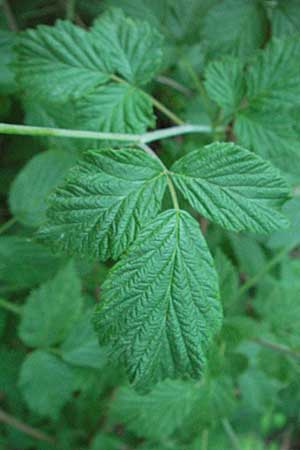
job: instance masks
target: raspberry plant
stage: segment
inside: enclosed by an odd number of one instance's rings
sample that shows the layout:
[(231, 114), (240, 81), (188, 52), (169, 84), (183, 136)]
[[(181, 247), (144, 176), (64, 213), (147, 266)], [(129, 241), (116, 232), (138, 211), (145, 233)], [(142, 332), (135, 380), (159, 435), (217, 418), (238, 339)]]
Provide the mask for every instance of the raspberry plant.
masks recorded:
[(3, 214), (10, 214), (0, 230), (0, 263), (1, 291), (0, 332), (3, 338), (0, 383), (7, 409), (0, 410), (4, 448), (38, 448), (37, 438), (46, 448), (133, 449), (150, 450), (279, 449), (276, 442), (266, 447), (264, 441), (276, 431), (279, 439), (297, 440), (296, 424), (299, 419), (299, 272), (298, 247), (300, 242), (298, 185), (300, 172), (298, 111), (300, 106), (299, 33), (295, 17), (300, 16), (300, 5), (292, 0), (284, 3), (254, 0), (173, 1), (127, 1), (85, 2), (70, 0), (66, 3), (66, 19), (61, 5), (56, 5), (42, 20), (27, 0), (22, 7), (2, 1), (0, 90), (3, 143), (3, 193), (8, 195)]

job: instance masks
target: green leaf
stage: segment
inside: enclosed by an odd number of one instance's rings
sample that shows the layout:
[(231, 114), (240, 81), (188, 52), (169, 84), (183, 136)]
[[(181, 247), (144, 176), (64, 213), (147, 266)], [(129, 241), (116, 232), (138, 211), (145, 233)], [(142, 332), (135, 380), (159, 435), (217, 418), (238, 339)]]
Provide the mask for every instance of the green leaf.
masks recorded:
[(75, 322), (79, 318), (82, 308), (81, 285), (73, 263), (69, 262), (64, 268), (59, 271), (55, 277), (31, 292), (24, 306), (19, 331), (20, 338), (29, 346), (46, 348), (61, 342), (65, 338)]
[(183, 426), (192, 409), (198, 401), (198, 387), (194, 383), (177, 380), (168, 380), (156, 385), (151, 392), (146, 395), (141, 396), (133, 390), (127, 387), (123, 387), (119, 389), (112, 403), (110, 414), (113, 419), (118, 422), (124, 422), (127, 428), (132, 431), (138, 436), (147, 438), (151, 440), (163, 440), (172, 435), (175, 431)]
[(171, 169), (174, 182), (192, 206), (203, 216), (227, 229), (234, 231), (248, 230), (260, 233), (266, 233), (287, 225), (287, 220), (277, 210), (287, 198), (288, 188), (278, 171), (269, 164), (252, 153), (232, 143), (215, 143), (189, 153), (174, 164)]
[(62, 361), (55, 356), (43, 351), (36, 350), (27, 356), (22, 366), (18, 385), (30, 409), (39, 415), (57, 418), (61, 409), (68, 400), (70, 400), (73, 388), (73, 377), (72, 370)]
[(228, 113), (232, 112), (238, 108), (245, 92), (245, 85), (243, 71), (243, 63), (237, 59), (228, 56), (227, 58), (220, 61), (214, 61), (209, 64), (206, 70), (205, 76), (206, 76), (205, 86), (210, 97), (213, 100)]
[(289, 0), (282, 2), (277, 2), (270, 10), (270, 15), (272, 31), (272, 35), (281, 38), (290, 35), (294, 35), (295, 33), (299, 33), (300, 11), (300, 5), (298, 0)]
[(290, 225), (288, 229), (274, 232), (270, 237), (268, 241), (268, 246), (273, 249), (279, 249), (285, 247), (291, 247), (296, 246), (300, 244), (300, 198), (293, 198), (286, 203), (283, 207), (283, 211), (286, 216), (290, 221)]
[(256, 0), (223, 0), (210, 10), (204, 20), (204, 26), (203, 35), (212, 51), (218, 54), (230, 53), (235, 56), (245, 59), (263, 44), (265, 38), (266, 22), (265, 12)]
[(47, 206), (46, 201), (47, 197), (62, 180), (68, 169), (74, 165), (76, 160), (70, 152), (61, 150), (57, 151), (47, 151), (34, 156), (19, 173), (12, 184), (9, 196), (9, 202), (11, 211), (18, 221), (26, 226), (37, 227), (41, 225), (46, 220), (46, 210)]
[(103, 14), (95, 21), (91, 30), (92, 34), (100, 41), (102, 48), (106, 48), (113, 71), (121, 75), (127, 80), (132, 83), (142, 85), (150, 81), (161, 65), (162, 55), (161, 45), (162, 41), (161, 35), (148, 22), (138, 22), (126, 17), (121, 9), (111, 9)]
[(78, 110), (79, 121), (84, 129), (99, 131), (134, 133), (144, 133), (148, 127), (154, 127), (155, 123), (155, 118), (153, 114), (152, 102), (148, 95), (139, 89), (126, 83), (112, 83), (97, 88), (94, 92), (85, 96), (77, 102), (75, 106)]
[(54, 275), (61, 264), (62, 260), (56, 256), (45, 247), (24, 237), (18, 236), (1, 236), (0, 241), (0, 275), (1, 289), (16, 291), (23, 289), (34, 287), (40, 283), (44, 282)]
[(238, 263), (240, 272), (243, 272), (248, 275), (254, 276), (263, 269), (267, 262), (267, 258), (265, 253), (262, 247), (253, 235), (248, 236), (243, 233), (238, 234), (240, 235), (233, 234), (229, 236), (229, 240), (231, 244), (234, 254)]
[(225, 312), (227, 310), (231, 311), (235, 305), (235, 301), (237, 297), (238, 287), (238, 274), (236, 269), (232, 263), (226, 255), (218, 248), (216, 255), (215, 260), (216, 269), (218, 273), (219, 277), (220, 292), (220, 296)]
[(112, 72), (109, 67), (105, 49), (101, 48), (95, 36), (67, 21), (58, 20), (54, 26), (39, 25), (36, 29), (28, 29), (21, 35), (18, 50), (18, 80), (21, 87), (29, 93), (34, 92), (35, 97), (41, 96), (47, 98), (49, 95), (60, 100), (69, 96), (79, 96), (108, 81)]
[(113, 433), (107, 433), (101, 431), (101, 432), (97, 433), (95, 437), (93, 439), (91, 445), (90, 450), (98, 450), (102, 449), (117, 450), (121, 450), (123, 449), (125, 444)]
[(143, 388), (165, 378), (192, 377), (197, 379), (202, 374), (207, 349), (213, 337), (220, 327), (221, 321), (221, 306), (218, 300), (218, 288), (217, 277), (209, 251), (199, 229), (198, 223), (184, 211), (169, 210), (161, 214), (140, 231), (137, 239), (128, 251), (114, 267), (103, 285), (101, 302), (95, 314), (95, 324), (101, 342), (109, 344), (111, 354), (124, 364), (131, 382), (138, 388)]
[(273, 108), (278, 109), (286, 108), (295, 105), (299, 105), (300, 99), (300, 73), (298, 65), (295, 61), (299, 60), (300, 54), (300, 46), (298, 38), (288, 38), (284, 40), (272, 40), (265, 49), (258, 52), (256, 57), (250, 66), (246, 76), (248, 100), (251, 106), (260, 109), (267, 109), (273, 112)]
[(14, 72), (10, 66), (13, 60), (13, 47), (15, 43), (16, 37), (16, 33), (4, 30), (0, 30), (0, 53), (1, 57), (0, 76), (0, 94), (9, 94), (13, 93), (16, 89), (16, 85)]
[(129, 245), (135, 238), (139, 228), (159, 211), (166, 184), (166, 180), (164, 172), (158, 161), (139, 149), (130, 149), (91, 151), (85, 154), (84, 159), (74, 168), (70, 171), (67, 181), (49, 198), (48, 223), (41, 230), (39, 234), (40, 239), (49, 242), (55, 248), (96, 257), (104, 260), (110, 257), (117, 258)]
[(240, 144), (254, 151), (263, 157), (268, 159), (285, 173), (293, 176), (292, 180), (298, 179), (300, 168), (300, 154), (299, 133), (296, 129), (295, 125), (295, 121), (292, 114), (280, 110), (264, 111), (248, 108), (238, 113), (234, 126), (234, 132)]
[(86, 312), (75, 324), (61, 346), (62, 358), (70, 364), (77, 366), (99, 369), (103, 368), (107, 361), (105, 351), (100, 346), (94, 329), (92, 325), (91, 312)]

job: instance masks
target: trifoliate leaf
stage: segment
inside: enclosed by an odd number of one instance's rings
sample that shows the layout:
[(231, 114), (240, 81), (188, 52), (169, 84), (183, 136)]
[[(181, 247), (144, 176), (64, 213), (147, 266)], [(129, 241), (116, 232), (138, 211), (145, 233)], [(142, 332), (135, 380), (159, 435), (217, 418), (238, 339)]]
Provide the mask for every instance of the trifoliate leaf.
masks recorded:
[(157, 384), (149, 394), (141, 396), (132, 389), (125, 387), (119, 389), (112, 403), (110, 414), (115, 421), (125, 422), (126, 426), (138, 436), (147, 438), (151, 440), (162, 440), (172, 435), (176, 429), (180, 429), (191, 412), (192, 409), (199, 400), (198, 395), (199, 388), (194, 383), (177, 380), (167, 380), (167, 381)]
[(96, 40), (100, 42), (102, 47), (106, 49), (113, 71), (121, 75), (128, 81), (134, 84), (144, 84), (150, 81), (159, 68), (162, 60), (162, 52), (161, 48), (162, 38), (152, 25), (146, 22), (136, 22), (131, 19), (126, 17), (121, 9), (113, 9), (106, 12), (95, 21), (91, 30)]
[(245, 91), (245, 85), (243, 71), (243, 63), (237, 59), (229, 57), (220, 61), (213, 61), (208, 66), (205, 73), (206, 77), (205, 86), (210, 97), (213, 100), (228, 113), (232, 112), (239, 106)]
[(298, 0), (288, 0), (281, 2), (276, 2), (270, 9), (270, 17), (271, 23), (272, 35), (280, 38), (297, 33), (300, 31), (299, 25), (300, 21), (300, 5)]
[(0, 94), (9, 94), (15, 91), (16, 87), (15, 78), (14, 72), (10, 66), (13, 60), (13, 47), (15, 43), (16, 38), (16, 34), (12, 32), (4, 30), (0, 30), (0, 53), (1, 57), (0, 76)]
[(57, 418), (59, 412), (64, 405), (71, 397), (73, 386), (73, 375), (71, 370), (68, 365), (55, 356), (46, 352), (37, 350), (33, 352), (26, 357), (21, 369), (19, 381), (19, 387), (30, 409), (39, 415)]
[(153, 127), (155, 124), (151, 99), (142, 91), (134, 86), (126, 83), (112, 83), (97, 88), (94, 92), (80, 99), (75, 105), (78, 110), (79, 120), (83, 128), (98, 131), (133, 133), (144, 133), (148, 127)]
[(29, 346), (46, 348), (61, 342), (66, 336), (75, 322), (79, 317), (82, 307), (81, 287), (79, 278), (71, 261), (67, 266), (60, 270), (55, 277), (31, 292), (24, 306), (19, 331), (20, 338)]
[(207, 40), (209, 46), (214, 53), (221, 54), (228, 53), (241, 58), (246, 58), (263, 44), (265, 38), (266, 20), (265, 14), (263, 9), (259, 2), (254, 0), (223, 0), (210, 10), (204, 20), (203, 38)]
[(270, 42), (267, 47), (259, 52), (250, 66), (246, 77), (247, 81), (247, 86), (248, 100), (251, 106), (260, 109), (267, 109), (269, 110), (286, 108), (295, 105), (299, 105), (300, 97), (300, 73), (298, 65), (295, 61), (299, 60), (300, 52), (299, 38), (288, 38), (284, 40), (276, 39)]
[(130, 149), (91, 151), (85, 154), (84, 159), (75, 167), (71, 170), (67, 180), (49, 199), (48, 222), (40, 231), (39, 236), (42, 240), (51, 243), (55, 248), (96, 257), (104, 260), (110, 257), (117, 258), (129, 245), (135, 238), (138, 230), (142, 224), (158, 213), (166, 185), (165, 173), (158, 161), (139, 149)]
[(62, 357), (65, 361), (75, 366), (88, 367), (98, 369), (103, 368), (106, 362), (106, 355), (104, 349), (101, 348), (98, 341), (96, 333), (92, 325), (91, 312), (86, 312), (82, 318), (78, 320), (70, 331), (61, 347)]
[(18, 51), (18, 80), (22, 88), (29, 93), (34, 92), (35, 96), (54, 97), (60, 100), (69, 96), (79, 96), (88, 92), (93, 88), (108, 81), (112, 72), (108, 65), (109, 60), (104, 49), (100, 47), (95, 36), (67, 21), (58, 20), (54, 26), (41, 25), (34, 29), (26, 30), (21, 36)]
[(288, 222), (277, 210), (287, 198), (288, 188), (284, 180), (280, 177), (279, 172), (268, 163), (250, 152), (232, 143), (214, 143), (201, 149), (196, 150), (183, 157), (171, 167), (172, 176), (175, 184), (194, 208), (202, 215), (227, 229), (235, 231), (246, 230), (262, 233), (267, 233), (281, 227), (287, 226)]
[(218, 288), (217, 277), (211, 256), (196, 221), (185, 211), (170, 210), (161, 214), (140, 231), (137, 239), (128, 251), (115, 266), (103, 285), (101, 301), (95, 314), (95, 323), (101, 343), (109, 343), (111, 355), (121, 360), (125, 366), (131, 382), (142, 388), (165, 378), (187, 377), (198, 378), (202, 373), (207, 349), (213, 337), (220, 327), (221, 319), (221, 306), (218, 300)]
[(68, 169), (74, 165), (76, 161), (73, 154), (67, 151), (59, 150), (61, 151), (47, 151), (39, 154), (32, 158), (19, 173), (12, 184), (9, 197), (10, 209), (19, 222), (26, 226), (37, 227), (45, 221), (46, 217), (46, 210), (47, 206), (46, 201), (47, 197), (62, 180)]
[(22, 289), (31, 288), (39, 284), (44, 282), (53, 276), (63, 261), (43, 246), (24, 237), (18, 236), (1, 236), (0, 241), (0, 280), (1, 288), (10, 291), (17, 291)]
[(291, 113), (281, 111), (272, 109), (272, 111), (264, 111), (248, 108), (238, 113), (234, 126), (234, 132), (240, 144), (255, 152), (263, 157), (268, 159), (286, 174), (290, 174), (298, 179), (300, 168), (300, 153), (299, 134), (296, 129), (295, 122)]

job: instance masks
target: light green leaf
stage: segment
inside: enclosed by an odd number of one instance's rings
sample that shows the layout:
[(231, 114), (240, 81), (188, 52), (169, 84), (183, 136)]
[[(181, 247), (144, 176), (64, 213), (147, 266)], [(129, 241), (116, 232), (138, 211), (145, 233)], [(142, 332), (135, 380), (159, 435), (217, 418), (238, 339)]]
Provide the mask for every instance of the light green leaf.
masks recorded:
[(107, 82), (112, 72), (108, 64), (109, 59), (106, 55), (105, 49), (101, 48), (95, 36), (67, 21), (58, 20), (54, 26), (39, 25), (36, 29), (28, 29), (21, 35), (18, 50), (18, 79), (21, 87), (31, 94), (33, 92), (36, 97), (40, 96), (45, 97), (51, 96), (61, 100), (70, 96), (79, 96), (90, 91), (98, 85)]
[(216, 269), (219, 276), (220, 296), (224, 309), (231, 311), (235, 305), (235, 301), (237, 297), (238, 287), (239, 282), (238, 279), (238, 274), (236, 269), (232, 263), (226, 255), (218, 248), (216, 255), (215, 260)]
[(106, 364), (106, 355), (104, 350), (100, 346), (94, 328), (93, 330), (91, 312), (86, 312), (83, 317), (78, 320), (70, 331), (61, 347), (62, 357), (65, 361), (75, 366), (88, 367), (100, 369)]
[(213, 337), (220, 327), (222, 314), (218, 296), (218, 284), (212, 258), (199, 229), (198, 223), (184, 211), (169, 210), (161, 214), (140, 231), (137, 239), (128, 251), (114, 267), (103, 285), (101, 302), (95, 314), (95, 324), (101, 342), (109, 344), (111, 354), (124, 364), (131, 382), (140, 389), (162, 379), (184, 377), (199, 378), (203, 370), (207, 349)]
[(14, 72), (10, 66), (13, 60), (13, 47), (15, 43), (16, 38), (16, 34), (12, 32), (4, 30), (0, 30), (0, 53), (1, 57), (0, 74), (0, 94), (9, 94), (15, 91), (16, 87)]
[(286, 203), (283, 207), (283, 212), (288, 218), (290, 222), (290, 226), (285, 230), (277, 231), (273, 233), (268, 241), (268, 246), (273, 249), (279, 249), (285, 247), (289, 247), (296, 246), (300, 244), (300, 198), (293, 198)]
[(198, 395), (199, 388), (193, 383), (176, 380), (167, 380), (167, 381), (157, 384), (150, 393), (142, 396), (128, 387), (123, 387), (119, 389), (112, 403), (110, 414), (113, 419), (118, 422), (124, 422), (127, 428), (133, 432), (138, 436), (147, 438), (151, 440), (164, 440), (173, 434), (176, 429), (180, 429), (191, 412), (192, 409), (199, 400)]
[(61, 409), (68, 400), (70, 400), (73, 388), (73, 376), (72, 371), (67, 364), (62, 361), (55, 356), (43, 351), (37, 351), (33, 352), (27, 356), (22, 366), (18, 385), (30, 409), (37, 414), (48, 417), (57, 418)]
[(55, 277), (31, 292), (24, 306), (19, 331), (20, 338), (29, 346), (46, 348), (61, 342), (65, 338), (75, 322), (79, 317), (82, 307), (81, 287), (79, 279), (72, 262), (59, 271)]
[(295, 121), (291, 113), (281, 111), (272, 109), (272, 111), (264, 111), (248, 108), (238, 113), (234, 126), (234, 132), (240, 144), (254, 151), (263, 157), (268, 159), (285, 173), (290, 175), (291, 180), (298, 179), (300, 170), (300, 151), (299, 134), (296, 129), (295, 125)]
[(165, 173), (158, 161), (139, 149), (130, 149), (91, 151), (85, 154), (84, 159), (70, 171), (67, 181), (60, 187), (56, 191), (49, 199), (48, 222), (39, 233), (40, 240), (49, 242), (55, 248), (99, 258), (104, 260), (110, 257), (117, 258), (129, 245), (135, 238), (141, 225), (157, 214), (159, 210), (166, 185)]
[(46, 220), (47, 197), (62, 180), (68, 169), (74, 165), (76, 161), (73, 154), (67, 151), (60, 150), (58, 151), (47, 151), (39, 154), (33, 157), (18, 174), (11, 186), (9, 197), (9, 202), (11, 211), (18, 221), (26, 226), (33, 227), (38, 227)]
[(279, 172), (268, 163), (250, 152), (232, 143), (214, 143), (189, 153), (174, 164), (171, 169), (174, 182), (192, 206), (203, 216), (227, 229), (234, 231), (248, 230), (260, 233), (266, 233), (288, 225), (288, 221), (277, 210), (287, 198), (288, 188), (284, 180), (280, 177)]
[(79, 100), (75, 105), (78, 111), (78, 119), (84, 129), (88, 129), (96, 131), (120, 132), (129, 133), (144, 133), (148, 127), (154, 127), (155, 123), (155, 118), (153, 114), (152, 102), (148, 95), (139, 89), (126, 83), (112, 83), (107, 85), (98, 87), (95, 91)]
[(251, 106), (260, 109), (267, 109), (269, 110), (286, 108), (295, 105), (299, 105), (300, 99), (300, 71), (297, 62), (300, 56), (300, 44), (298, 38), (288, 38), (284, 40), (276, 39), (270, 42), (264, 50), (260, 50), (250, 66), (246, 76), (247, 82), (247, 90), (248, 100)]
[(162, 60), (162, 52), (161, 48), (162, 38), (159, 32), (147, 22), (138, 22), (126, 17), (121, 9), (111, 9), (99, 17), (94, 23), (91, 32), (100, 43), (102, 47), (106, 49), (113, 71), (121, 75), (128, 81), (134, 84), (142, 85), (150, 81), (159, 68)]
[(262, 247), (253, 235), (247, 235), (244, 233), (234, 234), (229, 236), (229, 240), (231, 244), (235, 257), (238, 263), (240, 272), (243, 272), (249, 276), (254, 276), (263, 269), (267, 262), (267, 257)]
[(31, 288), (39, 284), (44, 282), (53, 276), (62, 263), (61, 259), (56, 256), (45, 247), (24, 237), (18, 236), (1, 236), (0, 241), (0, 280), (1, 288), (10, 291), (16, 291)]
[(228, 57), (220, 61), (214, 61), (209, 64), (206, 70), (205, 76), (206, 76), (205, 86), (210, 97), (228, 113), (232, 112), (239, 107), (245, 91), (245, 85), (243, 71), (243, 66), (242, 62), (234, 58)]
[(263, 44), (265, 37), (266, 23), (266, 19), (264, 11), (261, 5), (256, 0), (223, 0), (210, 10), (204, 20), (204, 26), (203, 35), (212, 51), (218, 54), (228, 53), (241, 58), (246, 58)]
[(93, 439), (90, 448), (90, 450), (98, 450), (102, 449), (113, 450), (121, 450), (123, 449), (125, 444), (123, 443), (115, 433), (106, 433), (102, 431), (98, 433), (97, 433), (95, 437)]
[(270, 15), (272, 30), (272, 35), (280, 38), (297, 33), (299, 33), (300, 29), (299, 25), (300, 21), (300, 4), (298, 0), (286, 0), (284, 1), (280, 1), (278, 2), (270, 8)]

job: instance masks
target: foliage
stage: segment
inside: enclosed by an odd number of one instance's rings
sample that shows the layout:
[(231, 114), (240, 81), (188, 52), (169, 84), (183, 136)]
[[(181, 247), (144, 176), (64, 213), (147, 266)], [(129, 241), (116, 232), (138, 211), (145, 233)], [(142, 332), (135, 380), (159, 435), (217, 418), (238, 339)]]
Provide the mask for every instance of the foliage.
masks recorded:
[(0, 1), (0, 129), (1, 135), (0, 206), (0, 449), (69, 450), (275, 450), (300, 448), (300, 369), (299, 244), (300, 105), (299, 30), (300, 5), (298, 1), (228, 0), (124, 0), (48, 2), (44, 0)]

